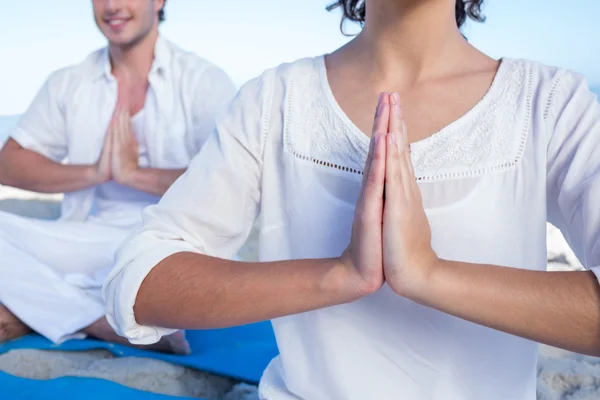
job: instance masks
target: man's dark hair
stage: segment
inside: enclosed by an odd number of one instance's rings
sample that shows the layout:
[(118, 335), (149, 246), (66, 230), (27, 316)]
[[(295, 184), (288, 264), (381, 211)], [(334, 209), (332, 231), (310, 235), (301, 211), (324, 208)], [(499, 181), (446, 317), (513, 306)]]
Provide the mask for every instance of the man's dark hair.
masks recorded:
[(165, 19), (165, 9), (164, 11), (166, 4), (167, 0), (164, 0), (164, 2), (163, 7), (159, 10), (158, 14), (159, 22), (163, 22)]
[[(467, 18), (470, 18), (481, 23), (485, 21), (481, 8), (485, 0), (456, 0), (455, 10), (456, 22), (459, 29), (466, 22)], [(326, 7), (328, 11), (341, 7), (343, 11), (342, 25), (345, 20), (357, 22), (363, 25), (366, 17), (366, 13), (365, 0), (338, 0)]]

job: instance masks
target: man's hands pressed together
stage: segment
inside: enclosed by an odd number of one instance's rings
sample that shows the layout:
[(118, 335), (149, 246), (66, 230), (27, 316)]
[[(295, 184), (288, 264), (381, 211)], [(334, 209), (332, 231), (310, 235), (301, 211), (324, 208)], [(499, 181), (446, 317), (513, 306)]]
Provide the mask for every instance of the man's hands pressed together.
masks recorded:
[(129, 99), (141, 96), (131, 96), (126, 85), (119, 85), (119, 93), (116, 107), (105, 136), (103, 147), (98, 160), (94, 167), (94, 184), (98, 185), (113, 180), (117, 183), (159, 196), (163, 195), (179, 176), (184, 173), (186, 169), (172, 169), (142, 168), (139, 164), (139, 147), (137, 139), (132, 127), (130, 110), (137, 110), (143, 108), (143, 102), (139, 100), (131, 105)]
[(128, 111), (122, 109), (117, 112), (115, 120), (111, 127), (109, 134), (112, 138), (112, 158), (111, 167), (113, 178), (116, 182), (125, 185), (129, 184), (135, 173), (139, 168), (139, 148), (137, 140), (131, 128), (130, 116)]
[(111, 180), (123, 185), (131, 186), (133, 175), (139, 168), (139, 146), (131, 125), (130, 109), (134, 111), (143, 108), (143, 99), (146, 91), (145, 87), (141, 90), (134, 90), (139, 84), (133, 86), (130, 74), (124, 74), (118, 85), (118, 92), (117, 103), (105, 136), (100, 156), (96, 164), (97, 177), (101, 184)]

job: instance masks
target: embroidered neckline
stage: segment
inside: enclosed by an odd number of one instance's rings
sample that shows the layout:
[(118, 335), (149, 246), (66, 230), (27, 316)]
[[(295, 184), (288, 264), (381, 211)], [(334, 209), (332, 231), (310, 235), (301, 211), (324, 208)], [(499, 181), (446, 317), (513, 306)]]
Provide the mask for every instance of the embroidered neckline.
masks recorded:
[[(506, 58), (502, 58), (500, 64), (489, 88), (479, 101), (463, 115), (449, 124), (425, 138), (411, 144), (411, 151), (426, 146), (428, 142), (435, 140), (439, 136), (445, 135), (454, 130), (460, 125), (470, 120), (472, 115), (478, 112), (501, 88), (505, 82), (505, 77), (510, 64), (514, 64), (513, 60)], [(340, 106), (333, 93), (327, 75), (327, 69), (324, 54), (314, 58), (319, 75), (322, 90), (328, 102), (337, 115), (343, 120), (353, 134), (360, 140), (366, 143), (368, 149), (369, 144), (369, 137), (357, 127)]]
[[(491, 86), (481, 100), (461, 117), (429, 137), (411, 145), (411, 154), (416, 176), (419, 181), (440, 181), (479, 176), (488, 173), (505, 171), (515, 166), (520, 160), (524, 152), (529, 126), (531, 110), (532, 76), (531, 69), (525, 62), (503, 59)], [(356, 127), (336, 102), (326, 79), (324, 56), (302, 60), (293, 64), (295, 71), (289, 83), (285, 101), (284, 134), (284, 148), (286, 152), (301, 160), (337, 173), (361, 175), (369, 148), (369, 138)]]
[[(525, 71), (522, 64), (512, 59), (502, 58), (491, 85), (481, 99), (463, 115), (433, 134), (417, 142), (411, 143), (411, 154), (417, 179), (421, 181), (432, 181), (454, 179), (478, 175), (482, 173), (505, 170), (518, 163), (524, 150), (529, 121), (531, 82), (529, 82), (524, 132), (517, 132), (520, 140), (511, 140), (515, 135), (508, 132), (515, 123), (518, 106), (518, 98), (524, 86)], [(324, 55), (314, 58), (315, 67), (319, 78), (320, 91), (325, 99), (325, 103), (346, 127), (346, 132), (356, 147), (360, 148), (366, 157), (370, 139), (358, 128), (341, 108), (334, 95), (329, 84)], [(452, 166), (448, 172), (440, 172), (441, 168)], [(505, 114), (497, 113), (498, 109), (506, 110)], [(474, 167), (484, 160), (483, 166)], [(469, 124), (470, 130), (464, 126)]]

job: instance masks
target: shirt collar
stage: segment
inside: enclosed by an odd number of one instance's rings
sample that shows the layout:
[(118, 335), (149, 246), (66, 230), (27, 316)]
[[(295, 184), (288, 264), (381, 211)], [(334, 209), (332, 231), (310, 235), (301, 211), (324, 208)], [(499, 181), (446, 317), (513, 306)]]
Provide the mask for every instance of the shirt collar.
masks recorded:
[[(156, 75), (166, 79), (168, 75), (171, 59), (171, 52), (167, 41), (159, 35), (156, 42), (154, 52), (154, 60), (149, 75), (152, 76)], [(113, 80), (114, 78), (111, 73), (111, 65), (109, 55), (109, 49), (108, 46), (101, 50), (101, 53), (97, 60), (94, 70), (94, 79), (98, 79), (104, 77), (109, 80)]]

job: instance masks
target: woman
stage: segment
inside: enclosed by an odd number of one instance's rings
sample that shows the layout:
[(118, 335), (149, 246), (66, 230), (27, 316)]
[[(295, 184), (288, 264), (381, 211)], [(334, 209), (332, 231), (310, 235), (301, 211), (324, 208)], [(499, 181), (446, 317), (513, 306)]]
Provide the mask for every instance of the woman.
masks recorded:
[[(205, 329), (272, 319), (280, 352), (265, 371), (260, 387), (261, 399), (354, 399), (533, 400), (536, 396), (537, 341), (592, 355), (600, 355), (600, 292), (594, 272), (546, 272), (545, 230), (547, 217), (564, 231), (583, 262), (591, 268), (600, 264), (600, 106), (581, 77), (566, 71), (523, 60), (493, 60), (470, 45), (458, 30), (466, 14), (479, 18), (479, 3), (450, 0), (368, 0), (364, 2), (339, 0), (347, 16), (365, 22), (361, 34), (333, 54), (283, 65), (246, 84), (193, 164), (157, 206), (147, 209), (145, 229), (120, 251), (118, 264), (105, 285), (111, 324), (134, 343), (149, 343), (173, 331), (157, 327)], [(226, 262), (243, 244), (256, 218), (260, 229), (259, 263)]]

